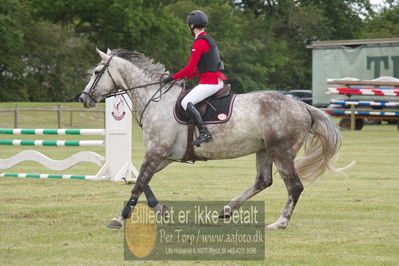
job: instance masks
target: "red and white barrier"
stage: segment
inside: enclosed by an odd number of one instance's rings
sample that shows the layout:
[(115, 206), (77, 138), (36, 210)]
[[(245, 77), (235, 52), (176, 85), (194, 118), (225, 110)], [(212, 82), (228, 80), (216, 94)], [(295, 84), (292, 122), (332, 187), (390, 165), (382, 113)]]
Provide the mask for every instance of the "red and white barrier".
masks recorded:
[(377, 89), (373, 88), (355, 89), (344, 87), (339, 87), (335, 88), (328, 88), (328, 90), (327, 94), (344, 94), (349, 95), (367, 95), (386, 96), (399, 96), (399, 89), (395, 88), (396, 89)]

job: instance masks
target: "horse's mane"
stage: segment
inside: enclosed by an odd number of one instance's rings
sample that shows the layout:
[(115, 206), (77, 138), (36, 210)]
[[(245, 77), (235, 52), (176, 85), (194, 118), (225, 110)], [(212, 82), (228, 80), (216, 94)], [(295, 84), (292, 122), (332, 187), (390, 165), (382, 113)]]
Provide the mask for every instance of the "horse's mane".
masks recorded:
[(111, 55), (113, 55), (119, 57), (128, 61), (138, 66), (148, 72), (152, 74), (159, 75), (159, 76), (165, 73), (165, 66), (159, 62), (155, 62), (153, 59), (149, 58), (143, 54), (135, 51), (130, 51), (123, 49), (116, 49), (111, 51)]

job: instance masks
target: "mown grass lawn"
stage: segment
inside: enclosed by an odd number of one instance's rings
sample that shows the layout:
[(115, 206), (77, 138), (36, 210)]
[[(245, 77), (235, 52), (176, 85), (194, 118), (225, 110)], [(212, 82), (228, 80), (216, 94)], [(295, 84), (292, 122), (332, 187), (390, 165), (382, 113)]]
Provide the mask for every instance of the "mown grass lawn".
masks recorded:
[[(337, 166), (343, 166), (354, 160), (358, 163), (343, 175), (328, 173), (313, 183), (305, 183), (305, 188), (287, 230), (266, 232), (266, 258), (264, 262), (225, 261), (141, 262), (146, 265), (161, 264), (215, 264), (326, 265), (399, 265), (399, 133), (395, 125), (374, 126), (365, 126), (363, 130), (354, 132), (346, 131), (342, 132), (344, 140)], [(0, 265), (51, 265), (55, 264), (78, 265), (112, 265), (136, 263), (123, 260), (123, 231), (107, 229), (105, 225), (120, 209), (130, 192), (131, 186), (107, 181), (51, 180), (0, 178)], [(174, 163), (153, 178), (151, 185), (160, 200), (222, 200), (226, 202), (249, 187), (255, 179), (255, 156), (251, 155), (233, 160), (201, 162), (191, 165)], [(256, 196), (253, 200), (264, 200), (266, 205), (266, 222), (270, 223), (277, 219), (287, 199), (285, 188), (280, 178), (275, 175), (273, 186)], [(20, 115), (20, 128), (53, 128), (57, 125), (55, 113), (30, 113)], [(101, 128), (103, 124), (102, 114), (74, 114), (72, 128)], [(140, 130), (134, 126), (133, 161), (137, 168), (140, 164), (144, 152)], [(79, 148), (56, 148), (49, 147), (39, 149), (49, 157), (61, 159), (77, 152)], [(52, 173), (36, 163), (26, 162), (5, 172)], [(99, 167), (89, 164), (83, 164), (63, 173), (82, 174), (95, 174)], [(24, 148), (1, 146), (0, 158), (8, 158)], [(13, 127), (13, 114), (0, 113), (0, 127)], [(47, 104), (19, 103), (19, 107), (30, 106), (43, 106)], [(14, 103), (0, 104), (0, 108), (11, 107)], [(66, 128), (69, 114), (63, 114)], [(79, 103), (66, 106), (80, 107)], [(95, 148), (98, 153), (103, 151), (99, 148)], [(11, 138), (4, 135), (0, 138)], [(32, 139), (32, 137), (17, 137)]]

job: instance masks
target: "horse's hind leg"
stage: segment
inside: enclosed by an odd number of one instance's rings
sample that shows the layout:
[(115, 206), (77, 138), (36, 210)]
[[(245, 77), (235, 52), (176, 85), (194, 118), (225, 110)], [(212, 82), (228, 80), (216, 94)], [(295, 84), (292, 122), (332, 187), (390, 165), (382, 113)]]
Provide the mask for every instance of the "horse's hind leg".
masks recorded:
[(234, 209), (238, 208), (247, 200), (263, 190), (268, 187), (272, 185), (272, 161), (268, 154), (263, 150), (256, 153), (256, 160), (257, 174), (255, 184), (246, 191), (236, 197), (232, 199), (230, 203), (224, 207), (220, 214), (219, 218), (229, 217)]
[[(285, 229), (287, 226), (300, 195), (304, 188), (299, 178), (294, 165), (294, 159), (287, 156), (289, 158), (283, 158), (286, 156), (275, 155), (279, 153), (277, 152), (273, 154), (273, 159), (284, 182), (288, 193), (288, 200), (284, 209), (281, 215), (277, 221), (265, 227), (270, 230), (279, 229)], [(280, 152), (285, 152), (287, 151), (280, 150)]]

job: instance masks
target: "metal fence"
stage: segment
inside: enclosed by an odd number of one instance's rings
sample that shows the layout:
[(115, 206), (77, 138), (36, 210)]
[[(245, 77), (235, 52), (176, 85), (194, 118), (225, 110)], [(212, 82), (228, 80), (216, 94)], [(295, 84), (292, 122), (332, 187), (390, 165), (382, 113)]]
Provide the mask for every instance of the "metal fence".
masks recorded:
[(103, 113), (104, 115), (104, 124), (105, 122), (105, 110), (84, 109), (66, 108), (62, 108), (60, 104), (57, 108), (19, 108), (17, 104), (15, 108), (0, 108), (0, 112), (13, 112), (14, 114), (14, 128), (18, 128), (19, 126), (19, 118), (20, 112), (32, 112), (36, 111), (43, 112), (55, 112), (56, 114), (57, 124), (58, 128), (61, 128), (62, 122), (61, 112), (69, 112), (69, 116), (68, 120), (70, 126), (72, 126), (73, 122), (73, 113), (76, 112), (86, 112)]

